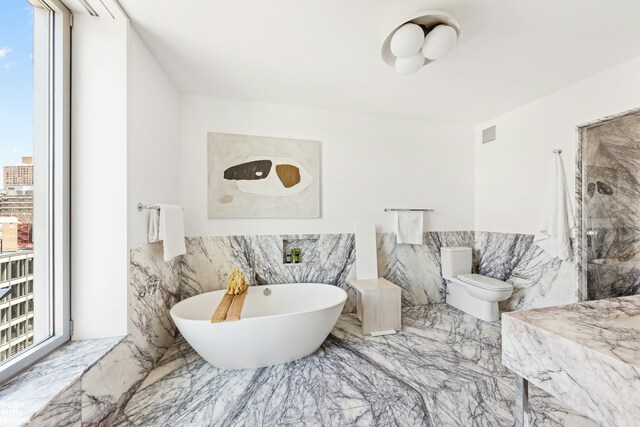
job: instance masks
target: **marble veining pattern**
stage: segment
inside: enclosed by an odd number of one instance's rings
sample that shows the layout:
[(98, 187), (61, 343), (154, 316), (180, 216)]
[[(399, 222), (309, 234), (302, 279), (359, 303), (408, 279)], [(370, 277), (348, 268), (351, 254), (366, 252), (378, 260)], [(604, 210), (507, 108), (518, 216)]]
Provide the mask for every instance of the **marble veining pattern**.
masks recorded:
[(473, 271), (511, 283), (514, 287), (514, 294), (501, 304), (501, 309), (508, 311), (576, 302), (577, 283), (574, 263), (563, 262), (556, 258), (551, 258), (533, 242), (533, 235), (487, 232), (426, 232), (424, 238), (424, 245), (397, 245), (395, 235), (391, 233), (378, 235), (378, 264), (379, 274), (403, 288), (402, 301), (404, 307), (443, 302), (445, 295), (445, 283), (441, 276), (441, 246), (465, 246), (473, 248)]
[[(345, 311), (353, 311), (355, 307), (354, 292), (347, 286), (347, 279), (355, 277), (355, 242), (353, 234), (323, 234), (319, 235), (277, 235), (255, 236), (200, 237), (187, 239), (187, 252), (182, 261), (182, 296), (190, 296), (209, 291), (225, 288), (228, 274), (235, 265), (245, 272), (250, 285), (257, 284), (302, 283), (306, 282), (319, 283), (326, 283), (339, 286), (348, 291), (350, 297), (345, 307)], [(306, 242), (301, 264), (283, 264), (283, 240)], [(255, 280), (251, 275), (255, 265)]]
[(509, 313), (503, 317), (503, 363), (510, 369), (575, 408), (580, 410), (605, 426), (636, 426), (640, 417), (640, 400), (638, 396), (640, 385), (640, 295), (533, 310)]
[(577, 236), (580, 240), (579, 249), (582, 256), (581, 275), (582, 284), (581, 293), (589, 299), (597, 299), (640, 294), (640, 204), (640, 114), (636, 111), (616, 118), (600, 122), (582, 129), (578, 144), (580, 162), (577, 166), (576, 183), (579, 227)]
[[(217, 370), (205, 362), (179, 337), (133, 396), (115, 423), (121, 426), (166, 425), (197, 426), (258, 426), (263, 425), (306, 426), (424, 426), (509, 425), (513, 423), (513, 377), (500, 365), (500, 324), (482, 322), (443, 304), (404, 308), (403, 333), (383, 337), (362, 337), (358, 320), (351, 314), (343, 315), (330, 336), (315, 354), (289, 364), (253, 370)], [(535, 391), (532, 406), (537, 409), (532, 425), (545, 426), (592, 426), (591, 421), (575, 413), (540, 391)]]
[(481, 274), (492, 277), (511, 283), (515, 287), (512, 296), (500, 304), (502, 310), (507, 311), (518, 310), (570, 303), (576, 301), (577, 285), (576, 273), (574, 264), (570, 262), (563, 262), (556, 258), (552, 258), (533, 242), (533, 235), (486, 232), (475, 232), (475, 240), (474, 245), (478, 255), (477, 272)]
[[(377, 234), (378, 274), (403, 288), (402, 303), (404, 307), (444, 302), (445, 283), (442, 279), (440, 249), (444, 246), (468, 246), (474, 249), (473, 271), (514, 284), (514, 293), (510, 299), (502, 303), (502, 310), (515, 310), (574, 302), (576, 298), (577, 282), (574, 264), (551, 258), (534, 243), (532, 235), (488, 232), (451, 231), (447, 232), (425, 232), (423, 245), (397, 245), (394, 233)], [(350, 296), (343, 312), (353, 312), (355, 305), (355, 293), (346, 284), (348, 279), (355, 277), (355, 247), (353, 234), (323, 234), (316, 235), (230, 236), (188, 238), (187, 254), (182, 261), (182, 287), (180, 292), (183, 297), (223, 288), (232, 266), (239, 266), (250, 278), (255, 263), (256, 284), (269, 284), (307, 282), (320, 282), (333, 284), (346, 289)], [(307, 262), (300, 264), (283, 264), (283, 240), (304, 240)]]
[(397, 245), (395, 233), (386, 233), (378, 236), (378, 269), (381, 276), (403, 288), (402, 297), (403, 306), (412, 306), (444, 302), (444, 282), (441, 276), (440, 247), (445, 246), (464, 246), (473, 247), (473, 232), (430, 232), (424, 233), (424, 245)]
[[(168, 313), (171, 306), (181, 299), (204, 292), (223, 288), (230, 269), (237, 264), (249, 277), (255, 265), (255, 284), (266, 284), (309, 282), (329, 283), (343, 288), (350, 294), (343, 312), (352, 313), (355, 309), (355, 293), (346, 283), (355, 276), (355, 243), (353, 234), (320, 234), (310, 235), (232, 236), (187, 238), (187, 255), (168, 263), (162, 261), (161, 243), (130, 250), (129, 335), (85, 374), (80, 383), (82, 423), (110, 424), (121, 408), (173, 343), (176, 331)], [(507, 310), (544, 306), (570, 301), (575, 288), (575, 277), (570, 265), (549, 259), (533, 244), (531, 236), (512, 234), (463, 231), (459, 232), (425, 232), (424, 245), (397, 245), (393, 233), (378, 234), (378, 265), (380, 275), (402, 287), (402, 306), (409, 307), (444, 302), (445, 284), (441, 277), (440, 247), (445, 246), (469, 246), (474, 248), (474, 270), (513, 283), (515, 288), (514, 296), (502, 305)], [(475, 357), (476, 363), (499, 367), (491, 359), (496, 352), (484, 351), (484, 343), (476, 349), (459, 344), (456, 351), (466, 357)], [(303, 264), (287, 265), (283, 263), (283, 241), (304, 247)], [(145, 283), (153, 274), (160, 279), (161, 286), (155, 294), (139, 297)], [(351, 416), (364, 420), (370, 413), (354, 408), (341, 408), (331, 413), (341, 417)], [(39, 414), (44, 419), (49, 412), (52, 420), (65, 403), (63, 399), (59, 405), (54, 401)], [(449, 360), (449, 366), (455, 366), (460, 360), (442, 354), (442, 361)], [(434, 377), (446, 381), (446, 369)], [(478, 381), (478, 377), (462, 375), (470, 382)], [(407, 342), (406, 346), (419, 346), (419, 342)], [(376, 358), (385, 357), (374, 352), (370, 357)]]
[(41, 412), (31, 419), (29, 425), (44, 427), (68, 427), (81, 425), (81, 401), (82, 391), (81, 380), (77, 380), (62, 393), (47, 405), (47, 410)]
[[(169, 310), (180, 299), (181, 291), (181, 263), (179, 258), (166, 263), (162, 260), (162, 244), (157, 243), (130, 250), (129, 317), (129, 334), (84, 373), (79, 381), (80, 393), (72, 395), (79, 400), (66, 404), (54, 400), (39, 413), (39, 420), (55, 419), (61, 407), (78, 408), (78, 415), (83, 425), (111, 425), (122, 407), (173, 342), (176, 335), (175, 327), (170, 319)], [(152, 276), (156, 276), (160, 281), (160, 288), (154, 293), (148, 293), (143, 297), (139, 297), (145, 283)]]
[[(135, 346), (133, 353), (137, 355), (145, 369), (151, 370), (173, 341), (176, 335), (175, 328), (170, 318), (169, 313), (170, 308), (180, 300), (181, 278), (181, 260), (177, 258), (168, 263), (163, 261), (161, 242), (130, 250), (129, 320), (129, 345)], [(159, 289), (154, 293), (147, 293), (144, 297), (140, 297), (140, 291), (144, 290), (144, 284), (152, 276), (156, 276), (160, 282)]]
[[(32, 368), (19, 375), (5, 384), (0, 388), (0, 402), (11, 402), (18, 405), (26, 420), (30, 419), (32, 415), (42, 411), (50, 402), (54, 401), (52, 408), (55, 414), (66, 413), (65, 408), (69, 410), (67, 389), (74, 386), (82, 375), (101, 357), (110, 349), (123, 339), (120, 337), (116, 337), (70, 342), (38, 363)], [(63, 398), (56, 400), (57, 395), (66, 394)], [(5, 424), (6, 425), (22, 425), (21, 422)]]

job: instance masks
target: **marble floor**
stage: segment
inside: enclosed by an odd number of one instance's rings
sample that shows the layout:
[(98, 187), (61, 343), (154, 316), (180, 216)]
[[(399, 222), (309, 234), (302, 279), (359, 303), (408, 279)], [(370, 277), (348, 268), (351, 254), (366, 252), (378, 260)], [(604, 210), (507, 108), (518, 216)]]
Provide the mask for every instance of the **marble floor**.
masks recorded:
[[(182, 338), (178, 338), (127, 404), (116, 424), (123, 426), (474, 426), (513, 426), (513, 378), (501, 365), (500, 324), (481, 322), (445, 304), (406, 308), (403, 312), (403, 332), (395, 335), (383, 337), (362, 337), (356, 315), (343, 315), (323, 346), (312, 356), (284, 365), (252, 370), (224, 371), (213, 368), (198, 356)], [(575, 413), (543, 392), (532, 387), (530, 403), (533, 409), (531, 424), (535, 426), (596, 426), (592, 421)]]

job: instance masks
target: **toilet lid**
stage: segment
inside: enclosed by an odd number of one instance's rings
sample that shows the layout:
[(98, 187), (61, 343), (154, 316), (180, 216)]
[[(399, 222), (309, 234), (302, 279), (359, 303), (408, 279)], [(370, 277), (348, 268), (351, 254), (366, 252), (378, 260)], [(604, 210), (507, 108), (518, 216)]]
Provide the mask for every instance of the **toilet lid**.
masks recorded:
[(503, 281), (493, 278), (477, 274), (464, 274), (457, 277), (464, 282), (484, 289), (491, 290), (511, 290), (513, 289), (512, 285)]

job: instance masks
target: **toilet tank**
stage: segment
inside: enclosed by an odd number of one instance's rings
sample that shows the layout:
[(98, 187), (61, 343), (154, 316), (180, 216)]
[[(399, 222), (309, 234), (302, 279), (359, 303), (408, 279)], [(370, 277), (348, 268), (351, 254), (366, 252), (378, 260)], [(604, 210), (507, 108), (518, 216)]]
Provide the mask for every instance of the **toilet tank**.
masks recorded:
[(472, 270), (472, 250), (468, 247), (441, 247), (442, 277), (455, 277), (462, 274), (469, 274)]

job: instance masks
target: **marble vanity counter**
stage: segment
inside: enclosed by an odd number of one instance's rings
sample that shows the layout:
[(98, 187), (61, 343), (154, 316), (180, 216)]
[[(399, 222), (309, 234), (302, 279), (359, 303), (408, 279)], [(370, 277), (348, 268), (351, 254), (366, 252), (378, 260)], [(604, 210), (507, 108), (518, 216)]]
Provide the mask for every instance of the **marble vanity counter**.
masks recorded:
[(504, 366), (604, 426), (637, 426), (640, 421), (640, 295), (517, 312), (505, 313), (502, 319), (502, 358)]

